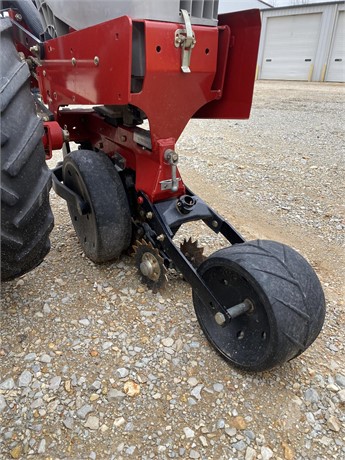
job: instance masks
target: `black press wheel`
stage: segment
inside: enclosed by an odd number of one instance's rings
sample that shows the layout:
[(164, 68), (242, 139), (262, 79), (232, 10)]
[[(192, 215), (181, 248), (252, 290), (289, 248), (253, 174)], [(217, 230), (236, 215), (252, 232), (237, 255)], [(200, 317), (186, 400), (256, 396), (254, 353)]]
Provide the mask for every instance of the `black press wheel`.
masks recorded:
[(73, 204), (68, 203), (68, 208), (73, 225), (85, 255), (96, 263), (102, 263), (116, 258), (129, 246), (131, 239), (131, 216), (127, 197), (119, 175), (110, 159), (103, 153), (85, 150), (73, 151), (65, 157), (63, 165), (63, 180), (65, 185), (81, 196), (87, 204), (87, 211), (83, 216)]
[(247, 301), (251, 307), (247, 312), (221, 325), (216, 320), (214, 311), (208, 306), (193, 291), (193, 301), (197, 317), (201, 327), (210, 342), (224, 358), (236, 367), (249, 371), (265, 371), (294, 358), (307, 349), (316, 338), (321, 330), (325, 316), (325, 301), (321, 285), (313, 269), (303, 257), (290, 247), (276, 242), (259, 240), (236, 245), (220, 250), (213, 254), (200, 266), (198, 271), (210, 289), (227, 309)]

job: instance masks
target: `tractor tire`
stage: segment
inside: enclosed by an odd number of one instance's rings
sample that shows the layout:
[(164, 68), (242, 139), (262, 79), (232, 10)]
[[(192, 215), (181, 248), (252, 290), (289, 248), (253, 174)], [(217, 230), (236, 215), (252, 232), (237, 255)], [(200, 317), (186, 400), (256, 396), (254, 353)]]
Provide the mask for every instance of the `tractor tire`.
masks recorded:
[(30, 91), (29, 81), (30, 75), (29, 69), (25, 61), (21, 61), (13, 43), (11, 33), (11, 21), (7, 18), (0, 18), (1, 49), (0, 58), (1, 77), (0, 85), (1, 131), (1, 279), (4, 281), (13, 279), (31, 270), (40, 264), (50, 249), (49, 235), (53, 227), (53, 217), (49, 203), (49, 191), (51, 187), (51, 174), (45, 163), (45, 154), (42, 142), (43, 128), (41, 121), (36, 115), (34, 101)]
[(125, 190), (119, 175), (110, 159), (104, 153), (87, 150), (79, 150), (66, 155), (63, 164), (63, 181), (66, 186), (82, 197), (83, 201), (87, 203), (88, 211), (81, 215), (75, 205), (68, 203), (68, 208), (72, 222), (81, 246), (86, 256), (95, 263), (103, 263), (118, 258), (129, 246), (131, 241), (132, 227), (130, 209)]
[(229, 309), (247, 300), (251, 301), (252, 309), (220, 325), (216, 320), (215, 312), (198, 297), (197, 293), (193, 290), (193, 301), (199, 323), (209, 341), (224, 358), (232, 365), (243, 370), (259, 372), (268, 370), (294, 358), (307, 349), (317, 337), (323, 325), (325, 316), (325, 300), (321, 285), (313, 269), (303, 257), (290, 247), (273, 241), (258, 240), (235, 245), (229, 248), (222, 249), (211, 255), (198, 269), (202, 278), (224, 307)]

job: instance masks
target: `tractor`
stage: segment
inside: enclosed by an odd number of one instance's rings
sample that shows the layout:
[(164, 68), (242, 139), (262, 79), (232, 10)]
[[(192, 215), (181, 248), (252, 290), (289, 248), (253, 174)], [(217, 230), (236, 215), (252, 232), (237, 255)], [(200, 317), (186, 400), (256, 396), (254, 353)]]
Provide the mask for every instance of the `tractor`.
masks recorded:
[[(1, 5), (1, 251), (2, 280), (9, 280), (22, 275), (40, 264), (49, 250), (49, 235), (54, 224), (49, 202), (50, 187), (66, 201), (73, 226), (85, 255), (94, 262), (100, 264), (117, 258), (125, 251), (132, 250), (139, 275), (151, 290), (158, 291), (166, 283), (168, 270), (174, 269), (191, 285), (195, 313), (202, 330), (211, 344), (231, 365), (246, 371), (265, 371), (297, 357), (311, 345), (320, 333), (325, 318), (325, 300), (320, 282), (310, 264), (295, 250), (281, 243), (265, 240), (246, 241), (238, 231), (184, 183), (178, 169), (179, 159), (176, 143), (190, 119), (247, 119), (251, 109), (260, 32), (260, 14), (257, 9), (219, 15), (217, 0), (2, 0)], [(201, 221), (216, 234), (224, 237), (229, 244), (207, 257), (192, 236), (178, 244), (175, 236), (186, 223)], [(58, 149), (63, 151), (63, 160), (50, 172), (45, 162)]]

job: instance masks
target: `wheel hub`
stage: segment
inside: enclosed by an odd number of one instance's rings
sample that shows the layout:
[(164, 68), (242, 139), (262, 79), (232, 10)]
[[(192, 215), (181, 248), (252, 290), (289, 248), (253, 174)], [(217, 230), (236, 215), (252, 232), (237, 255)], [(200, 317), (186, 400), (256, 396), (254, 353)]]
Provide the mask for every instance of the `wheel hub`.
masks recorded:
[(164, 264), (164, 261), (158, 249), (153, 246), (150, 242), (146, 242), (144, 239), (140, 241), (136, 241), (135, 245), (133, 245), (134, 255), (139, 272), (142, 276), (142, 281), (151, 289), (155, 292), (164, 286), (167, 279), (166, 274), (167, 270)]
[(161, 272), (160, 266), (159, 262), (154, 255), (148, 252), (147, 252), (143, 254), (141, 263), (140, 264), (140, 270), (143, 275), (153, 281), (157, 281), (159, 279)]

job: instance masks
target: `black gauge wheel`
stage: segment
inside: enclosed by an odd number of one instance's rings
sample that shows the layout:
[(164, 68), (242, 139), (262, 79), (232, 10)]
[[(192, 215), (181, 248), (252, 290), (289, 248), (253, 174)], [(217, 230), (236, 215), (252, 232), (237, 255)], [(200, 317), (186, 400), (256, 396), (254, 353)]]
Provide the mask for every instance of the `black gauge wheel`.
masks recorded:
[(210, 306), (203, 302), (193, 290), (193, 300), (196, 314), (200, 325), (209, 341), (224, 358), (237, 368), (256, 372), (268, 370), (294, 358), (307, 349), (317, 337), (323, 325), (325, 316), (325, 300), (320, 282), (311, 266), (303, 257), (290, 247), (276, 242), (259, 240), (244, 243), (220, 250), (213, 254), (200, 266), (198, 271), (209, 288), (227, 310), (246, 301), (252, 306), (249, 310), (236, 318), (221, 323)]
[(82, 197), (86, 204), (86, 212), (82, 215), (74, 204), (68, 203), (68, 208), (73, 225), (85, 255), (95, 263), (102, 263), (117, 258), (130, 245), (132, 228), (130, 210), (125, 190), (120, 177), (111, 160), (103, 153), (86, 150), (73, 151), (65, 157), (63, 164), (63, 181), (66, 186)]

